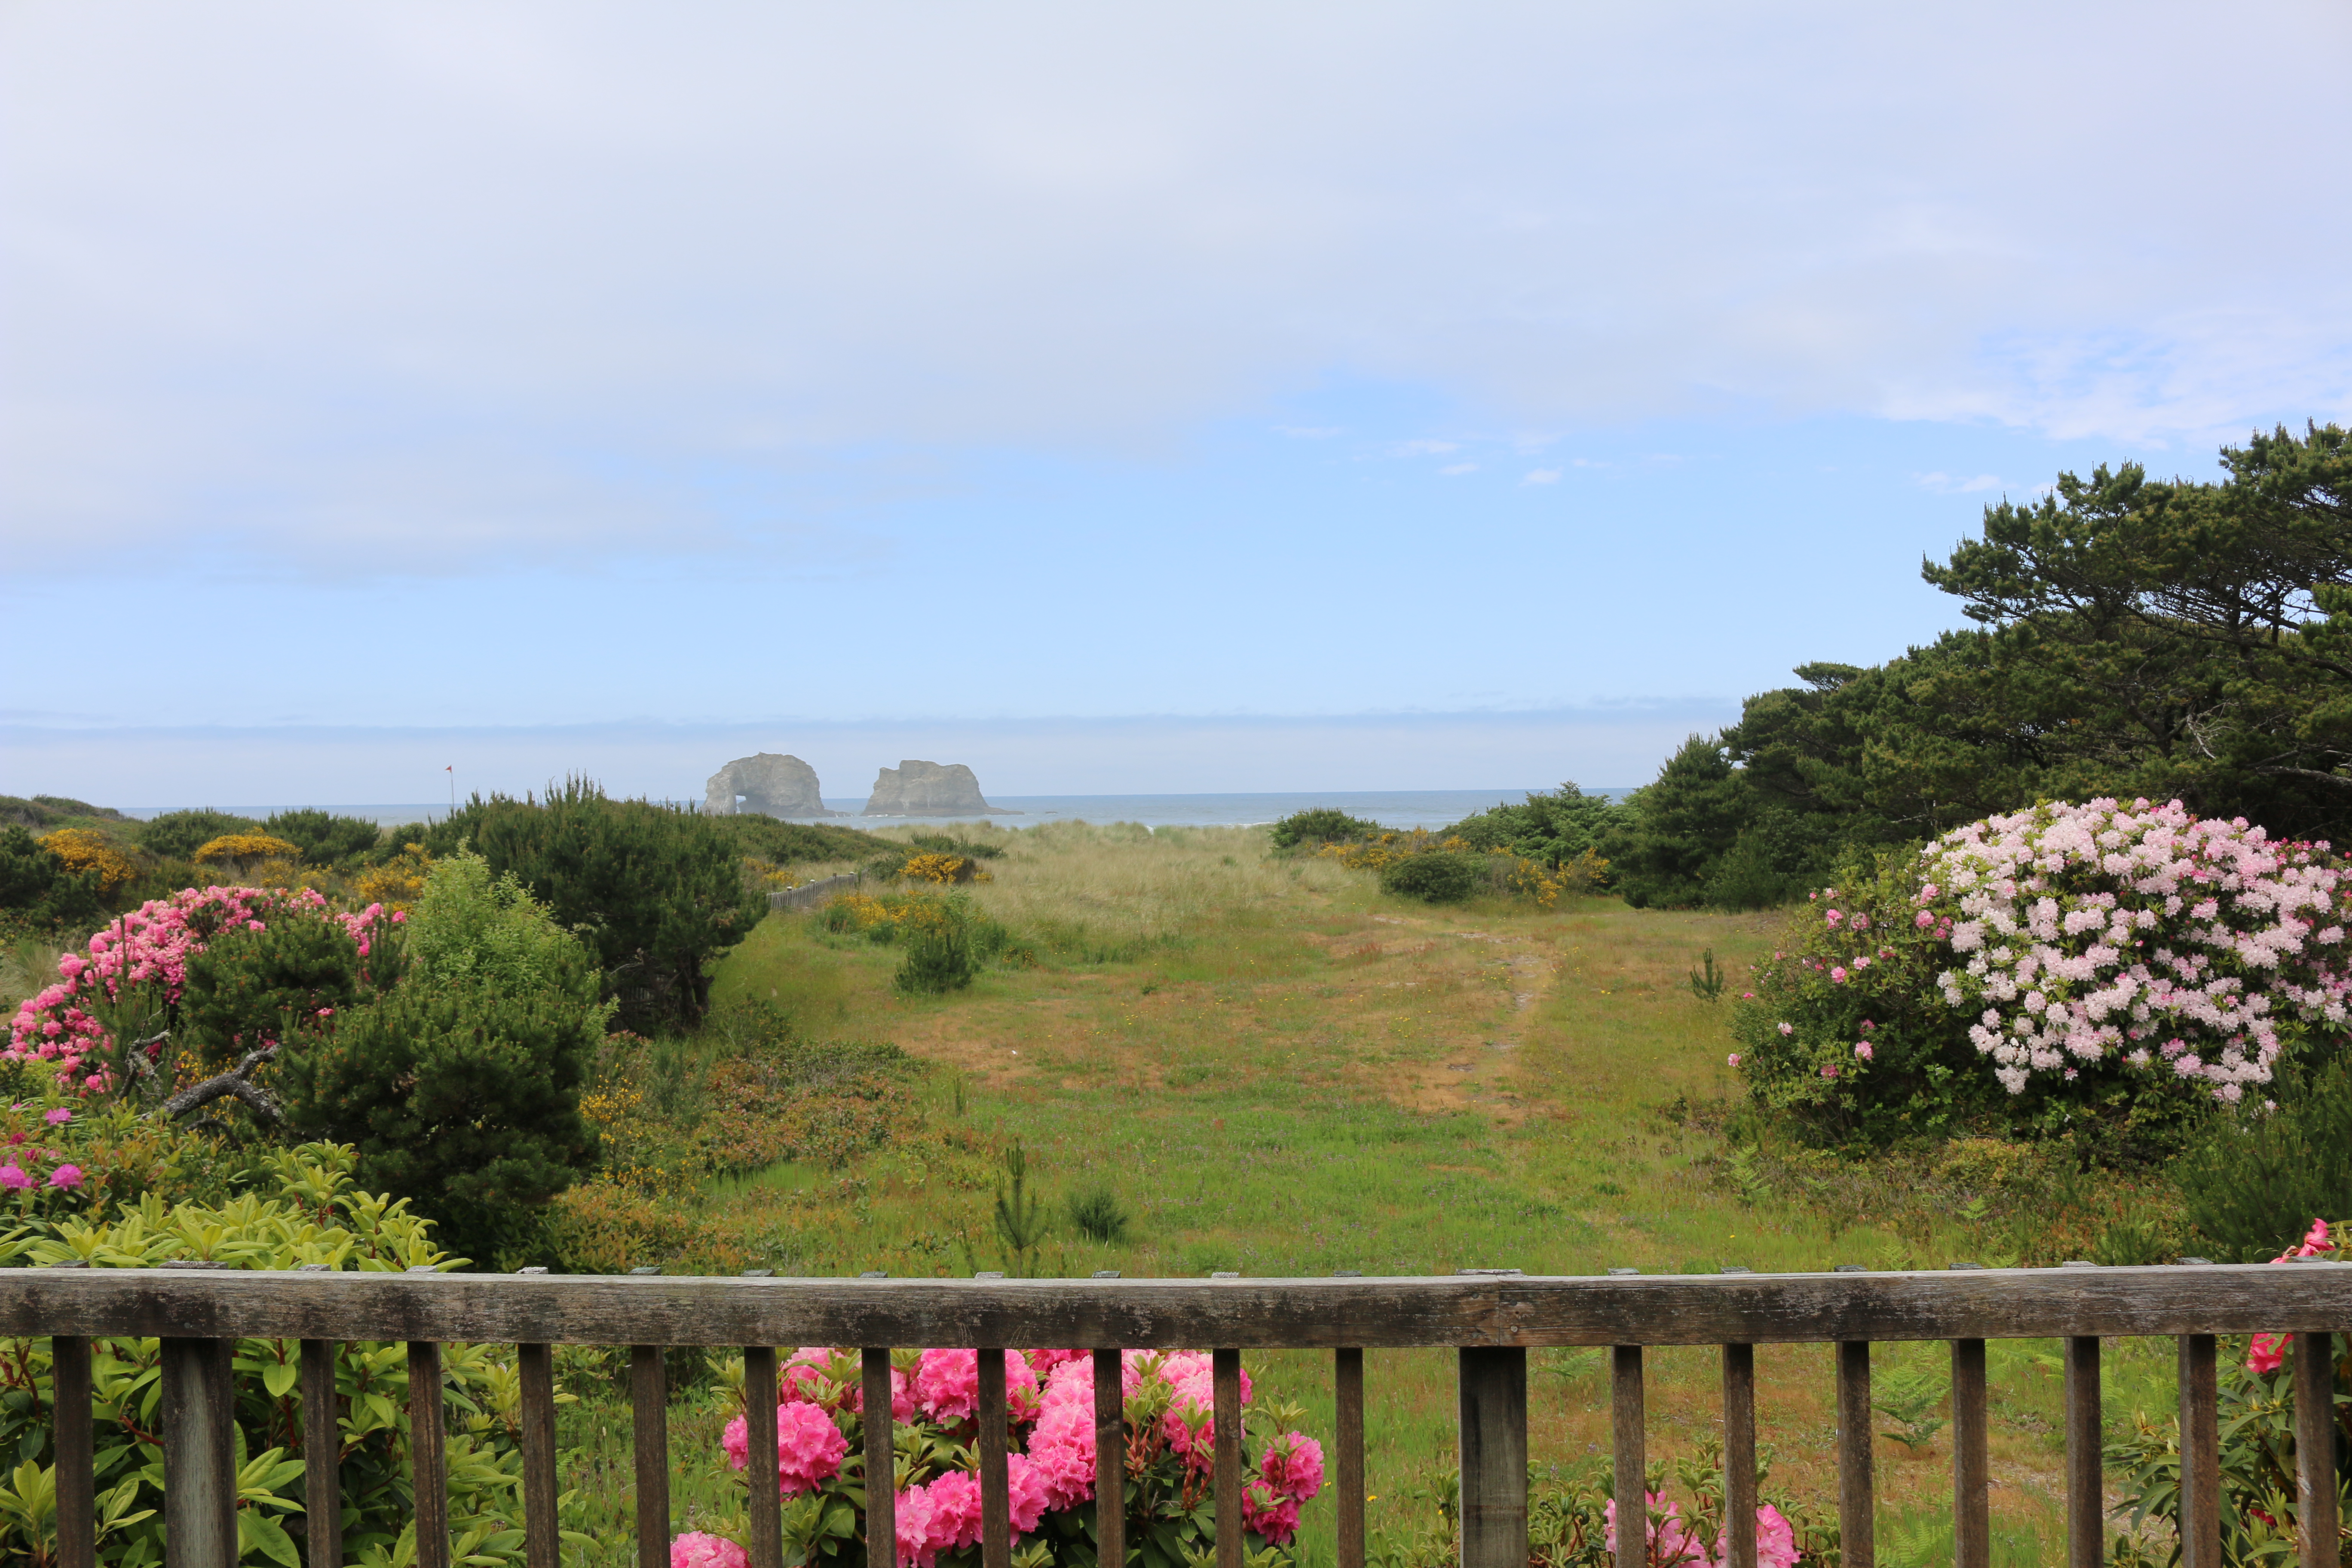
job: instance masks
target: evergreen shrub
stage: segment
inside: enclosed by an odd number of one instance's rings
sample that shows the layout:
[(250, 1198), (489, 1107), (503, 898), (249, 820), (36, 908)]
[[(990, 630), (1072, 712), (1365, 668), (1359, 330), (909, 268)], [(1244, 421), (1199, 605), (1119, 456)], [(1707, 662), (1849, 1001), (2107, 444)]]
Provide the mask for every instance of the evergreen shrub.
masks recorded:
[(148, 821), (137, 833), (141, 848), (163, 859), (193, 860), (198, 848), (215, 839), (232, 835), (257, 831), (260, 826), (255, 820), (210, 808), (197, 808), (163, 814)]
[(1459, 902), (1490, 889), (1497, 867), (1508, 870), (1507, 863), (1483, 854), (1456, 851), (1438, 851), (1401, 857), (1381, 867), (1379, 873), (1382, 891), (1433, 903)]
[(1307, 846), (1370, 839), (1387, 831), (1381, 824), (1348, 815), (1335, 808), (1320, 807), (1296, 812), (1272, 824), (1268, 836), (1276, 847), (1285, 849)]
[(90, 925), (103, 913), (103, 872), (96, 868), (77, 871), (68, 867), (62, 858), (38, 842), (23, 826), (13, 826), (0, 831), (0, 911), (37, 928)]

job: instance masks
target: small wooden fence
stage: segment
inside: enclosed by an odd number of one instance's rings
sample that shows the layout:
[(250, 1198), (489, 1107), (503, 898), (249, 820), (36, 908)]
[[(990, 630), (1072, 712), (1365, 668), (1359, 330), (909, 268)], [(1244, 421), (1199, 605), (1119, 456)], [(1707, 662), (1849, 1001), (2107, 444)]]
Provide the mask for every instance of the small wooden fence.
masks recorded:
[(821, 906), (837, 894), (856, 887), (861, 879), (857, 873), (845, 873), (824, 879), (790, 889), (772, 891), (767, 895), (770, 911), (803, 910)]
[[(1528, 1559), (1527, 1350), (1552, 1346), (1613, 1346), (1614, 1491), (1622, 1519), (1644, 1518), (1644, 1347), (1720, 1345), (1728, 1568), (1756, 1568), (1754, 1345), (1813, 1342), (1835, 1346), (1839, 1504), (1845, 1568), (1874, 1568), (1871, 1342), (1950, 1342), (1957, 1568), (1989, 1568), (1986, 1340), (2063, 1340), (2068, 1568), (2099, 1568), (2104, 1547), (2100, 1414), (2101, 1336), (2179, 1336), (2185, 1568), (2221, 1568), (2215, 1336), (2268, 1330), (2292, 1332), (2305, 1568), (2337, 1568), (2330, 1331), (2352, 1330), (2352, 1264), (2280, 1265), (1684, 1277), (1539, 1278), (1489, 1272), (1454, 1278), (1064, 1281), (666, 1278), (60, 1268), (0, 1270), (0, 1334), (53, 1338), (60, 1568), (89, 1568), (94, 1559), (91, 1339), (160, 1338), (167, 1540), (172, 1568), (232, 1568), (236, 1560), (230, 1361), (236, 1339), (299, 1340), (310, 1563), (340, 1564), (333, 1352), (342, 1339), (408, 1342), (418, 1568), (449, 1568), (440, 1354), (446, 1342), (519, 1346), (527, 1563), (558, 1568), (552, 1344), (631, 1345), (639, 1568), (667, 1568), (670, 1534), (664, 1346), (744, 1347), (749, 1431), (773, 1429), (779, 1344), (861, 1345), (868, 1474), (892, 1474), (890, 1347), (980, 1347), (980, 1464), (988, 1568), (1010, 1563), (1003, 1349), (1034, 1345), (1097, 1346), (1097, 1455), (1124, 1457), (1118, 1349), (1212, 1346), (1213, 1352), (1215, 1500), (1219, 1568), (1243, 1563), (1240, 1368), (1246, 1349), (1311, 1348), (1333, 1351), (1339, 1568), (1364, 1563), (1364, 1349), (1454, 1346), (1458, 1352), (1461, 1560), (1466, 1568), (1525, 1568)], [(748, 1549), (753, 1568), (777, 1568), (782, 1555), (777, 1489), (751, 1486)], [(890, 1489), (870, 1491), (870, 1568), (895, 1568)], [(1104, 1563), (1123, 1563), (1124, 1519), (1097, 1519)]]

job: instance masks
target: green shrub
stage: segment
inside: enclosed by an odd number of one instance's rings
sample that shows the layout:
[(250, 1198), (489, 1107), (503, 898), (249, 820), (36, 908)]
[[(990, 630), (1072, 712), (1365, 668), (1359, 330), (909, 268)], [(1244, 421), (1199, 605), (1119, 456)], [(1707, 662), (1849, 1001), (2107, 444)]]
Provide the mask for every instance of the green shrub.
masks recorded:
[(295, 844), (305, 864), (326, 868), (357, 861), (376, 849), (386, 835), (373, 822), (362, 818), (337, 816), (315, 808), (279, 812), (268, 818), (261, 826), (264, 832)]
[(611, 1012), (585, 949), (509, 874), (494, 879), (484, 858), (462, 851), (434, 864), (410, 923), (403, 983), (372, 1005), (336, 1016), (333, 1029), (287, 1063), (289, 1121), (299, 1133), (353, 1144), (362, 1182), (412, 1200), (472, 1256), (484, 1260), (532, 1247), (541, 1206), (594, 1161), (596, 1140), (580, 1112), (580, 1094)]
[(971, 930), (961, 919), (950, 918), (906, 927), (903, 937), (907, 952), (894, 976), (894, 983), (901, 992), (939, 994), (968, 986), (981, 969)]
[(253, 819), (209, 808), (196, 808), (163, 814), (148, 821), (138, 832), (139, 846), (152, 855), (166, 859), (191, 860), (200, 847), (223, 836), (256, 831), (259, 825)]
[[(321, 911), (282, 910), (259, 931), (235, 929), (215, 932), (204, 950), (189, 958), (174, 1032), (207, 1067), (224, 1067), (267, 1040), (286, 1039), (289, 1044), (311, 1037), (355, 1004), (362, 994), (361, 960), (356, 942), (333, 918)], [(375, 969), (388, 983), (394, 957), (388, 949)]]
[(1113, 1189), (1107, 1184), (1097, 1184), (1071, 1194), (1066, 1206), (1071, 1225), (1083, 1236), (1097, 1244), (1113, 1245), (1125, 1242), (1132, 1220)]
[(2279, 1255), (2299, 1237), (2313, 1216), (2352, 1215), (2352, 1058), (2339, 1056), (2311, 1073), (2283, 1078), (2275, 1087), (2276, 1112), (2217, 1120), (2203, 1140), (2172, 1167), (2189, 1219), (2208, 1255), (2221, 1262), (2262, 1262)]
[(103, 872), (96, 868), (76, 872), (59, 857), (38, 843), (24, 826), (13, 826), (0, 831), (0, 910), (36, 927), (79, 927), (87, 930), (106, 911), (102, 890)]
[(1567, 782), (1556, 793), (1530, 792), (1522, 805), (1499, 805), (1441, 830), (1438, 838), (1460, 838), (1475, 848), (1485, 851), (1503, 850), (1553, 868), (1577, 861), (1599, 846), (1618, 810), (1606, 796), (1585, 795), (1574, 782)]
[(1335, 808), (1321, 807), (1297, 811), (1276, 822), (1269, 829), (1269, 837), (1276, 847), (1284, 849), (1328, 843), (1355, 841), (1375, 837), (1388, 830), (1378, 823), (1349, 816)]
[(1383, 892), (1434, 903), (1460, 902), (1490, 888), (1493, 866), (1501, 862), (1484, 855), (1465, 852), (1437, 851), (1407, 856), (1391, 861), (1380, 869), (1380, 883)]
[(541, 801), (481, 796), (425, 834), (426, 849), (438, 859), (470, 844), (498, 877), (511, 873), (548, 907), (558, 923), (583, 935), (624, 1026), (645, 1032), (695, 1024), (708, 1006), (711, 966), (766, 914), (766, 899), (746, 886), (730, 819), (637, 801), (613, 801), (594, 784), (575, 778)]

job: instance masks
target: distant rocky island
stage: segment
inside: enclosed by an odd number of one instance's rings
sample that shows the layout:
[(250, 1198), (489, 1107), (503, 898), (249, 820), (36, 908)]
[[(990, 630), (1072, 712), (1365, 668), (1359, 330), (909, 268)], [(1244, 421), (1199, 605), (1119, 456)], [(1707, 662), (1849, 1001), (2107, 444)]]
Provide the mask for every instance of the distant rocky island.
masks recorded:
[(827, 808), (821, 800), (818, 775), (807, 763), (790, 754), (761, 753), (729, 763), (708, 780), (704, 810), (707, 815), (758, 814), (781, 818), (830, 817), (850, 815)]
[(862, 816), (961, 816), (983, 815), (1024, 815), (1016, 809), (993, 807), (984, 800), (973, 771), (964, 764), (940, 764), (927, 761), (903, 760), (897, 769), (881, 768)]

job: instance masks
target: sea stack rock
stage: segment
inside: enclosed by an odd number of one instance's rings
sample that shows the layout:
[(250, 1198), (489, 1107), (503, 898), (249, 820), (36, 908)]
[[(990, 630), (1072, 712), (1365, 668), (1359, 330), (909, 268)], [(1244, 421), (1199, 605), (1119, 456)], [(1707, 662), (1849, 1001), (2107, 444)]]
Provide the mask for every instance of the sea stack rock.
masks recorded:
[(939, 764), (925, 761), (903, 760), (897, 769), (881, 768), (863, 816), (964, 816), (985, 815), (1023, 815), (1019, 811), (991, 806), (983, 798), (972, 770), (963, 764)]
[(762, 753), (730, 762), (708, 781), (704, 810), (707, 815), (758, 814), (782, 818), (824, 817), (848, 815), (825, 808), (821, 799), (818, 776), (810, 765), (794, 756)]

